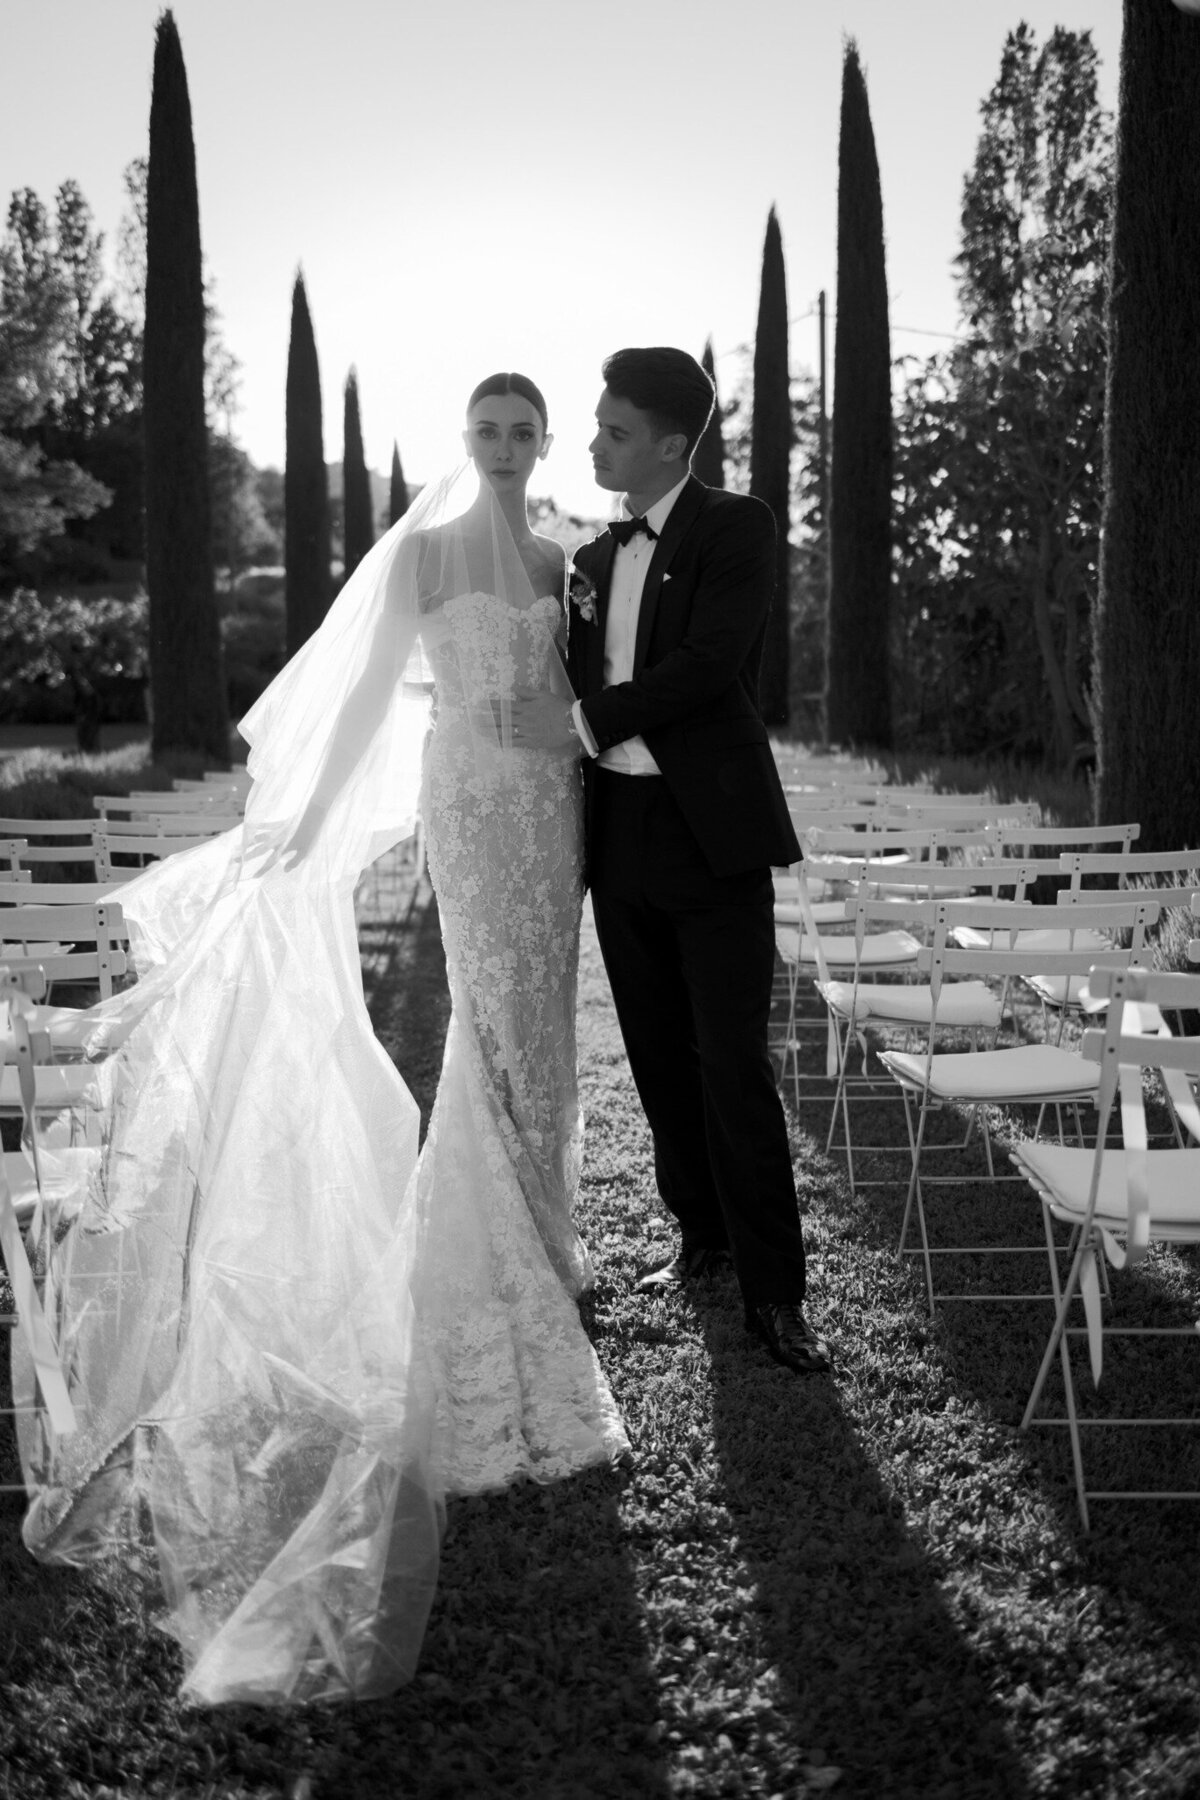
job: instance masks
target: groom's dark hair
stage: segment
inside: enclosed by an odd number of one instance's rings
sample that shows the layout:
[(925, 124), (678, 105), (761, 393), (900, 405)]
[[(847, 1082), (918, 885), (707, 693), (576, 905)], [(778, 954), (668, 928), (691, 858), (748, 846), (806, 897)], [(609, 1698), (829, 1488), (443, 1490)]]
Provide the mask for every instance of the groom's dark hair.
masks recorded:
[(655, 435), (659, 437), (681, 431), (687, 438), (685, 456), (688, 461), (711, 416), (715, 397), (715, 386), (701, 365), (687, 353), (674, 347), (625, 348), (608, 357), (602, 365), (602, 373), (609, 392), (649, 414)]

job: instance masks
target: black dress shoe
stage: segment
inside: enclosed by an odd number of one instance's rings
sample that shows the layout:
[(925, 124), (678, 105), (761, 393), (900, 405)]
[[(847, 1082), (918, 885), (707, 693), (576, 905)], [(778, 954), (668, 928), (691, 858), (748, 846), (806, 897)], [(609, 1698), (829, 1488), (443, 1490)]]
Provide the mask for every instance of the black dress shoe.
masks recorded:
[(829, 1372), (830, 1364), (827, 1344), (806, 1321), (800, 1306), (787, 1304), (747, 1303), (745, 1311), (746, 1329), (764, 1342), (773, 1358), (781, 1364), (801, 1373)]
[(732, 1270), (731, 1253), (725, 1248), (699, 1246), (683, 1250), (670, 1262), (641, 1276), (636, 1284), (638, 1291), (678, 1290), (688, 1283), (717, 1272)]

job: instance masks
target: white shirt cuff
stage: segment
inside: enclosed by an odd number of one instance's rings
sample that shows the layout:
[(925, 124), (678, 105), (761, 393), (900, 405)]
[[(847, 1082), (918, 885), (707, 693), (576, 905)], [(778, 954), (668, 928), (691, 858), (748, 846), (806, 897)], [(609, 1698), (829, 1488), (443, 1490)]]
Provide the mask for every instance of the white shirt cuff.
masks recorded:
[(599, 753), (598, 746), (583, 714), (581, 702), (577, 700), (573, 705), (571, 711), (573, 723), (577, 734), (587, 754), (594, 759)]

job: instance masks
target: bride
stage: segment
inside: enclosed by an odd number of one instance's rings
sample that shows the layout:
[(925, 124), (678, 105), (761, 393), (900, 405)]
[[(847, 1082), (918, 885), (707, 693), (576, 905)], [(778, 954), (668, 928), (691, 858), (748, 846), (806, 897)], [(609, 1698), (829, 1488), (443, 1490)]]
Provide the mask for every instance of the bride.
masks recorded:
[[(550, 443), (544, 399), (526, 377), (502, 373), (481, 383), (468, 402), (465, 469), (430, 488), (359, 566), (319, 629), (242, 721), (253, 782), (242, 828), (154, 867), (121, 890), (140, 975), (135, 987), (94, 1009), (91, 1039), (105, 1134), (87, 1183), (56, 1217), (44, 1291), (79, 1424), (58, 1440), (37, 1411), (22, 1427), (27, 1546), (42, 1559), (80, 1564), (135, 1551), (151, 1532), (191, 1702), (278, 1702), (387, 1693), (413, 1672), (434, 1590), (446, 1493), (481, 1493), (525, 1477), (546, 1482), (622, 1455), (628, 1441), (574, 1303), (591, 1282), (589, 1258), (571, 1217), (582, 1137), (575, 1085), (574, 1001), (582, 894), (579, 765), (514, 743), (508, 703), (518, 688), (570, 693), (560, 657), (566, 575), (561, 547), (529, 530), (525, 485)], [(453, 1008), (437, 1098), (419, 1161), (417, 1107), (373, 1033), (362, 996), (352, 890), (364, 866), (411, 830), (419, 807), (442, 921)], [(28, 1363), (14, 1371), (17, 1400), (34, 1398)]]

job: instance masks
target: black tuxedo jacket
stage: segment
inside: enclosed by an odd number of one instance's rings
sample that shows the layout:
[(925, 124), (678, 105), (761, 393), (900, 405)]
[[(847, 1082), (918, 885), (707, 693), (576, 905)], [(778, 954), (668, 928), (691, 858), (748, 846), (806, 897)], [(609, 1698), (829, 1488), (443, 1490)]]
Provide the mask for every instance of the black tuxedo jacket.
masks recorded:
[[(595, 586), (598, 600), (595, 620), (587, 620), (575, 602), (569, 604), (567, 669), (600, 751), (633, 735), (643, 736), (715, 876), (725, 876), (796, 861), (801, 854), (757, 702), (758, 667), (774, 582), (776, 528), (771, 510), (757, 499), (709, 488), (690, 476), (666, 520), (649, 564), (640, 605), (632, 680), (603, 688), (604, 639), (616, 541), (605, 531), (575, 553), (574, 564)], [(595, 765), (585, 756), (584, 767), (589, 806)]]

